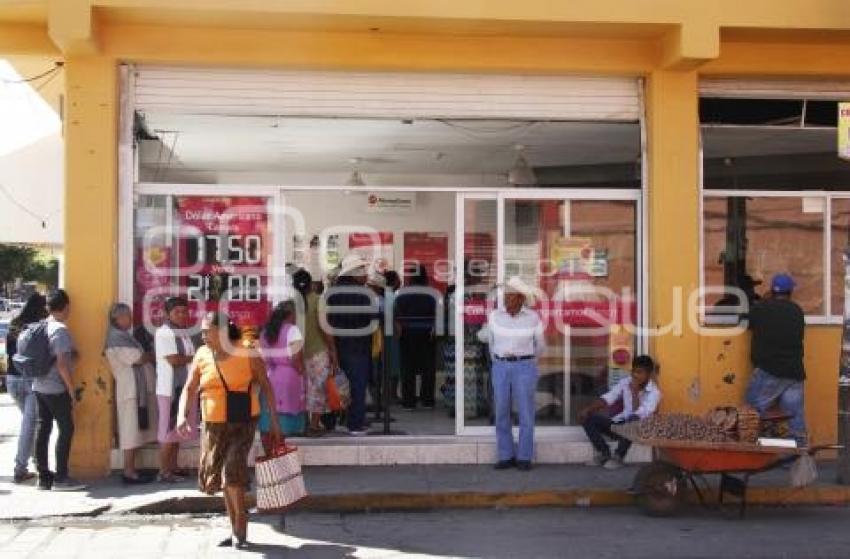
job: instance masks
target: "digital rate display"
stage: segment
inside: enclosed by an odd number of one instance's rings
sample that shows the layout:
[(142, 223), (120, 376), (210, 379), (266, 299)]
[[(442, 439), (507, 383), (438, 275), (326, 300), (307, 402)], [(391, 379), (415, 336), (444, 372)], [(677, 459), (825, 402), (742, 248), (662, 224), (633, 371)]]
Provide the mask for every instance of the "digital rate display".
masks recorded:
[(268, 226), (268, 214), (265, 208), (266, 199), (251, 197), (181, 197), (176, 201), (182, 234), (179, 241), (181, 265), (186, 272), (181, 279), (194, 314), (217, 309), (226, 310), (237, 323), (258, 325), (264, 322), (268, 313), (265, 291), (267, 283), (267, 254), (266, 237)]

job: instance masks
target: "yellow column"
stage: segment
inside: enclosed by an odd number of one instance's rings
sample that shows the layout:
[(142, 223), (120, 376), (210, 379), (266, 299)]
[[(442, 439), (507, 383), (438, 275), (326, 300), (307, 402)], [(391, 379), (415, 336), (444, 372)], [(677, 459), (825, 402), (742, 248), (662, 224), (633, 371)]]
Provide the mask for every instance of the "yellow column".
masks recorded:
[(110, 373), (101, 355), (108, 307), (117, 293), (117, 126), (118, 114), (117, 91), (117, 66), (113, 59), (102, 57), (78, 57), (65, 60), (66, 90), (64, 123), (66, 172), (65, 209), (65, 286), (71, 299), (71, 315), (69, 326), (80, 353), (75, 372), (74, 381), (81, 399), (75, 407), (75, 429), (70, 464), (72, 474), (82, 477), (98, 477), (108, 474), (112, 436), (112, 381)]
[(699, 402), (701, 394), (698, 334), (690, 327), (688, 319), (688, 297), (699, 285), (699, 258), (698, 107), (697, 74), (693, 71), (655, 71), (649, 77), (647, 98), (649, 153), (648, 225), (649, 233), (649, 325), (661, 331), (650, 338), (651, 352), (661, 365), (660, 380), (665, 410), (688, 411), (701, 409)]

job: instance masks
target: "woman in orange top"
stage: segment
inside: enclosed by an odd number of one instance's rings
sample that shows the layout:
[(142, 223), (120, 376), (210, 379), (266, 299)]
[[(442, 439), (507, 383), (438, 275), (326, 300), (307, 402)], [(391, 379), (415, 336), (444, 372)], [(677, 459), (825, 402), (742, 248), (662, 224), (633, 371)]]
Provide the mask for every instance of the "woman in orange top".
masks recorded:
[[(257, 352), (238, 344), (242, 334), (224, 313), (209, 313), (201, 324), (205, 343), (196, 353), (180, 401), (178, 430), (183, 433), (191, 429), (187, 416), (188, 402), (193, 401), (200, 389), (204, 427), (199, 470), (199, 488), (208, 495), (223, 490), (225, 504), (232, 527), (232, 536), (222, 541), (220, 545), (242, 548), (246, 545), (247, 525), (247, 510), (245, 502), (245, 493), (249, 480), (247, 459), (253, 443), (260, 409), (255, 386), (259, 387), (270, 402), (274, 398), (262, 360)], [(275, 422), (271, 428), (271, 437), (275, 444), (281, 440), (280, 430)]]

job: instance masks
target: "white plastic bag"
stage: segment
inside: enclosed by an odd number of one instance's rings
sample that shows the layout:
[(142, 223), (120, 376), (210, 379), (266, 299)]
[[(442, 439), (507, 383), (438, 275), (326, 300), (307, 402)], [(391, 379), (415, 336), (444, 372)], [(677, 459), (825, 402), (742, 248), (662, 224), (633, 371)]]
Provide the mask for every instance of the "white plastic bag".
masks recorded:
[(812, 456), (808, 454), (802, 454), (792, 465), (790, 471), (790, 481), (792, 487), (799, 488), (807, 486), (813, 483), (817, 480), (818, 475), (816, 462)]

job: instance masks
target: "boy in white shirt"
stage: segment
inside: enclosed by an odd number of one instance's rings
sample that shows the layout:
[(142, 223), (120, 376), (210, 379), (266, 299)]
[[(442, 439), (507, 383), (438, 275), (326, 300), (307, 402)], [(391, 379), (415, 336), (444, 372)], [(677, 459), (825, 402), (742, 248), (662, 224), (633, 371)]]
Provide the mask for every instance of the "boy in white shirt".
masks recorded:
[[(656, 365), (650, 356), (642, 355), (633, 359), (631, 376), (620, 381), (609, 391), (579, 413), (579, 419), (595, 450), (595, 456), (587, 465), (602, 466), (610, 470), (621, 468), (632, 441), (612, 432), (611, 425), (644, 419), (655, 413), (660, 402), (661, 392), (652, 378), (656, 370)], [(615, 440), (618, 444), (613, 457), (605, 437)], [(612, 416), (611, 408), (615, 410)]]

